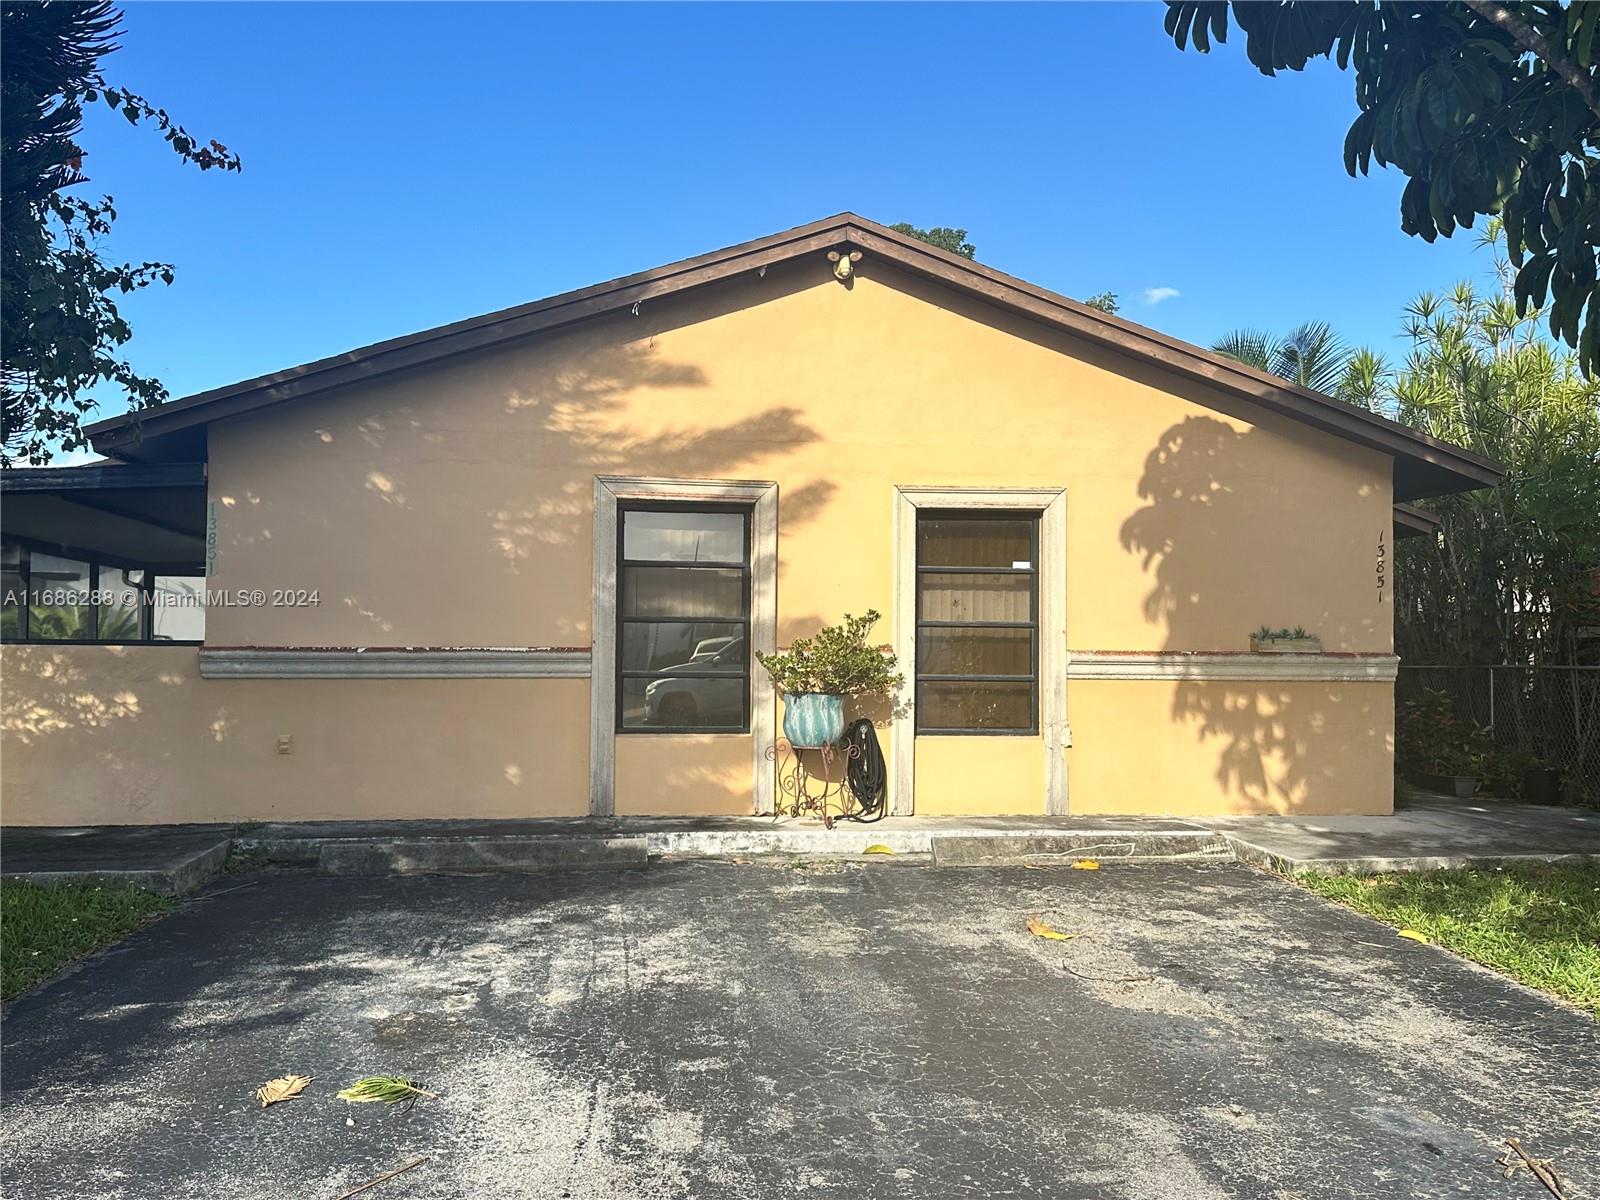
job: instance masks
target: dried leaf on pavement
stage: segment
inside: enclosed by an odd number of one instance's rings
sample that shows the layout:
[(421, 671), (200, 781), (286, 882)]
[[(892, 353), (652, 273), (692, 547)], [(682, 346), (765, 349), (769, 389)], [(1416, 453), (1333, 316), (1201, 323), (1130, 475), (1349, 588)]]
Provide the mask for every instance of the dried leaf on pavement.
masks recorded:
[(1091, 859), (1078, 859), (1072, 865), (1075, 870), (1097, 870), (1101, 867), (1097, 860)]
[(258, 1088), (254, 1094), (263, 1108), (275, 1103), (290, 1100), (298, 1096), (311, 1081), (313, 1077), (305, 1075), (289, 1074), (269, 1081)]
[(1429, 938), (1421, 932), (1411, 929), (1403, 929), (1397, 932), (1399, 937), (1415, 941), (1422, 944), (1429, 944)]
[(1030, 917), (1027, 922), (1028, 931), (1038, 937), (1050, 940), (1068, 940), (1079, 935), (1064, 933), (1057, 930), (1040, 918)]
[(892, 855), (896, 852), (890, 847), (882, 844), (874, 844), (865, 848), (863, 854), (874, 855)]

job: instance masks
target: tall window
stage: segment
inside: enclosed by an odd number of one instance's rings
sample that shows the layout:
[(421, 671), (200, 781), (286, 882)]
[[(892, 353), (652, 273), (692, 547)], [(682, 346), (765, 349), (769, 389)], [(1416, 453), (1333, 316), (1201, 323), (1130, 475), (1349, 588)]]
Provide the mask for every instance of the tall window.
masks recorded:
[(1032, 734), (1038, 731), (1038, 516), (1008, 512), (989, 514), (968, 509), (955, 512), (919, 510), (917, 520), (917, 643), (915, 668), (917, 732), (934, 734)]
[(618, 730), (625, 732), (745, 732), (749, 729), (750, 514), (747, 508), (641, 504), (622, 507), (619, 513), (617, 672)]

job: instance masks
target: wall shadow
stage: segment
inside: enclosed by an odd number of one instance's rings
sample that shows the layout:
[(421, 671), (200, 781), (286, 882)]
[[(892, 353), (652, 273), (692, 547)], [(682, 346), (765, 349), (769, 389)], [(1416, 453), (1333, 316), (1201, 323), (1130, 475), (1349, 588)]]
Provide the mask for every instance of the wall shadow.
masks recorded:
[[(281, 485), (257, 469), (246, 486), (213, 485), (225, 516), (220, 566), (242, 561), (250, 574), (291, 574), (293, 579), (249, 580), (251, 586), (316, 586), (318, 575), (338, 581), (320, 601), (354, 619), (301, 621), (308, 634), (300, 638), (270, 614), (259, 621), (263, 644), (439, 644), (420, 631), (432, 618), (395, 600), (444, 580), (462, 632), (454, 644), (587, 644), (593, 476), (615, 474), (704, 479), (775, 478), (780, 460), (823, 436), (800, 408), (788, 403), (730, 413), (712, 400), (717, 361), (689, 361), (663, 353), (657, 335), (776, 301), (818, 282), (805, 272), (774, 271), (767, 279), (724, 284), (523, 341), (450, 360), (409, 374), (267, 413), (240, 426), (266, 435), (227, 448), (291, 466)], [(838, 489), (829, 477), (800, 477), (780, 490), (780, 522), (790, 529), (820, 517)], [(504, 610), (522, 596), (539, 633), (520, 637)], [(362, 570), (340, 565), (339, 548), (362, 560)], [(311, 552), (290, 558), (290, 546)]]
[[(1320, 510), (1371, 496), (1361, 487), (1347, 495), (1320, 494), (1272, 463), (1282, 461), (1282, 448), (1262, 444), (1278, 433), (1254, 426), (1242, 432), (1216, 418), (1193, 415), (1169, 427), (1147, 457), (1137, 491), (1143, 504), (1124, 521), (1119, 534), (1123, 549), (1138, 557), (1152, 584), (1142, 603), (1144, 619), (1163, 631), (1163, 650), (1244, 653), (1257, 627), (1301, 627), (1321, 637), (1326, 652), (1371, 644), (1389, 609), (1374, 601), (1372, 617), (1363, 619), (1306, 584), (1331, 550), (1347, 555), (1348, 545), (1318, 544), (1325, 525)], [(1210, 680), (1177, 683), (1170, 716), (1203, 743), (1215, 744), (1215, 779), (1231, 802), (1251, 809), (1328, 811), (1363, 807), (1359, 798), (1343, 794), (1353, 776), (1349, 757), (1363, 746), (1382, 747), (1391, 731), (1362, 716), (1356, 685)]]

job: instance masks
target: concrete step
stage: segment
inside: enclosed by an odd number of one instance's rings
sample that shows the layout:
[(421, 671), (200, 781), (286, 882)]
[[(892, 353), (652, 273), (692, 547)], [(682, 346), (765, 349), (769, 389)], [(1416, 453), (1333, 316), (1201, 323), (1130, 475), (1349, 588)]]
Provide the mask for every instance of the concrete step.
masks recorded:
[(174, 895), (187, 895), (224, 868), (231, 843), (227, 826), (113, 826), (109, 827), (28, 827), (5, 829), (3, 840), (3, 878), (24, 880), (43, 885), (72, 884), (118, 889), (138, 888)]
[(933, 861), (938, 866), (1059, 865), (1086, 858), (1112, 860), (1156, 860), (1233, 859), (1233, 853), (1227, 839), (1209, 830), (1132, 832), (1125, 829), (1075, 831), (1069, 834), (971, 834), (933, 837), (932, 844)]
[(328, 839), (317, 848), (316, 867), (322, 873), (344, 875), (375, 875), (431, 873), (544, 872), (629, 869), (648, 866), (648, 850), (644, 837), (541, 837), (536, 836), (453, 839), (372, 840)]

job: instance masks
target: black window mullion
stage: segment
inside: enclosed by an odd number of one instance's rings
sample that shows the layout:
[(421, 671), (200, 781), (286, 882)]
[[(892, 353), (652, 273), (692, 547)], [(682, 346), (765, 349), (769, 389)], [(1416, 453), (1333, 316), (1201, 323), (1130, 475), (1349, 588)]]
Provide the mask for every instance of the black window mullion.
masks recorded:
[(22, 603), (18, 627), (20, 640), (25, 641), (29, 640), (29, 629), (31, 613), (31, 549), (27, 547), (19, 547), (19, 569), (23, 587)]
[(139, 636), (141, 641), (149, 642), (153, 640), (154, 574), (153, 568), (145, 567), (142, 571), (141, 583), (139, 591), (140, 598), (139, 603), (140, 615)]
[(90, 609), (89, 640), (99, 641), (100, 618), (99, 589), (100, 566), (98, 560), (90, 560), (88, 564), (89, 584), (89, 602), (86, 606)]

